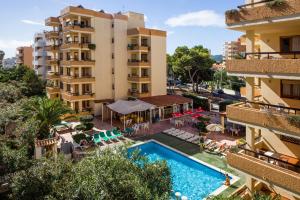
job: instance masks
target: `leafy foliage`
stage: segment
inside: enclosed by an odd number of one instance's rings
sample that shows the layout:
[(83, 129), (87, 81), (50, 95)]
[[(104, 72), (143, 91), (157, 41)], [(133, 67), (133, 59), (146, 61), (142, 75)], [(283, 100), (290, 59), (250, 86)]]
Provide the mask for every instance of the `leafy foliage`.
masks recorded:
[(209, 103), (207, 98), (202, 97), (202, 98), (194, 94), (190, 93), (185, 93), (181, 96), (183, 96), (187, 98), (193, 99), (193, 106), (194, 108), (198, 108), (200, 107), (205, 110), (209, 110)]
[(55, 99), (41, 98), (37, 98), (26, 107), (26, 111), (28, 111), (27, 115), (28, 115), (32, 117), (36, 120), (40, 122), (37, 137), (40, 139), (45, 139), (50, 137), (51, 135), (50, 130), (56, 125), (61, 123), (61, 116), (65, 114), (67, 114), (71, 112), (70, 108), (65, 105), (64, 105), (62, 101)]
[(286, 1), (284, 0), (272, 0), (274, 1), (267, 2), (266, 5), (271, 8), (275, 7), (279, 7), (285, 5)]
[[(161, 200), (166, 200), (170, 198), (171, 184), (171, 179), (169, 170), (165, 162), (159, 162), (151, 163), (143, 157), (139, 156), (135, 156), (128, 158), (126, 150), (106, 150), (99, 155), (85, 158), (78, 163), (73, 164), (60, 158), (58, 162), (50, 160), (42, 160), (30, 168), (19, 173), (13, 178), (12, 191), (12, 198), (16, 199), (102, 199), (113, 200), (117, 199), (124, 200), (130, 199)], [(141, 165), (136, 163), (143, 163)]]
[(168, 64), (169, 72), (171, 67), (174, 73), (175, 77), (180, 79), (184, 83), (190, 82), (193, 84), (193, 88), (194, 92), (198, 92), (198, 85), (204, 81), (208, 81), (212, 80), (213, 76), (213, 71), (211, 68), (214, 62), (210, 54), (209, 50), (200, 45), (192, 47), (194, 48), (189, 48), (186, 46), (179, 47), (176, 49), (174, 54), (168, 57)]
[(290, 115), (286, 117), (288, 118), (287, 119), (290, 124), (296, 127), (300, 128), (300, 115)]
[(219, 111), (221, 112), (225, 112), (226, 110), (226, 106), (232, 104), (236, 103), (236, 101), (230, 100), (223, 100), (225, 101), (221, 101), (219, 104)]

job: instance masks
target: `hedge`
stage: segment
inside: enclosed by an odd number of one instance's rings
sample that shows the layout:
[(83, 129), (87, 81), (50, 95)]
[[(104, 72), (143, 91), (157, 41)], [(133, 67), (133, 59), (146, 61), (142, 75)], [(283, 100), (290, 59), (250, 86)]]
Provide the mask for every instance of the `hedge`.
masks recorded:
[(194, 94), (189, 93), (185, 93), (181, 96), (188, 98), (193, 99), (193, 106), (194, 108), (198, 108), (200, 107), (205, 110), (209, 110), (209, 105), (208, 98), (194, 95)]
[(226, 110), (226, 106), (232, 104), (236, 103), (236, 101), (230, 100), (223, 100), (225, 101), (221, 101), (219, 104), (219, 111), (221, 112), (225, 112)]

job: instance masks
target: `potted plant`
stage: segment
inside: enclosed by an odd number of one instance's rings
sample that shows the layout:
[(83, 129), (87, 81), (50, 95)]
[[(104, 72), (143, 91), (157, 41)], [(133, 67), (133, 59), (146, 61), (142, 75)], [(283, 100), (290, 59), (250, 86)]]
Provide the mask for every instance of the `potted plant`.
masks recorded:
[(88, 48), (91, 50), (95, 50), (96, 48), (96, 44), (88, 44)]
[(228, 10), (225, 12), (226, 16), (230, 17), (231, 19), (234, 15), (235, 16), (240, 12), (236, 9), (230, 9), (232, 10)]
[(266, 5), (271, 8), (278, 7), (282, 6), (286, 3), (285, 0), (272, 0), (274, 1), (267, 2)]

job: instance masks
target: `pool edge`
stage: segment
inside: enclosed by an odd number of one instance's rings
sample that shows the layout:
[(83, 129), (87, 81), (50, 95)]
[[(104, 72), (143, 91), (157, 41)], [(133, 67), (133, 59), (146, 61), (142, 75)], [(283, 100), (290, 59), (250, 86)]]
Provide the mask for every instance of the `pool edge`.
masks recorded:
[[(232, 185), (238, 181), (241, 178), (237, 176), (223, 170), (217, 167), (205, 162), (191, 156), (174, 148), (160, 142), (154, 139), (151, 139), (144, 142), (140, 142), (132, 145), (130, 148), (139, 146), (147, 143), (154, 142), (159, 144), (173, 151), (186, 157), (187, 157), (192, 160), (208, 167), (225, 175), (226, 174), (228, 174), (231, 178), (230, 185)], [(208, 198), (210, 196), (216, 196), (218, 195), (227, 189), (230, 186), (225, 186), (224, 184), (218, 188), (202, 199), (204, 199)]]

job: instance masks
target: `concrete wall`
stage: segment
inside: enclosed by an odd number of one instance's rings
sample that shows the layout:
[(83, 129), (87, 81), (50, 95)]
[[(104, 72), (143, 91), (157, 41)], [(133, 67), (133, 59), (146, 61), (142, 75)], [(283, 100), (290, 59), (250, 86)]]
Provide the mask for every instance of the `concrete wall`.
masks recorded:
[(96, 94), (95, 99), (113, 99), (112, 86), (113, 82), (112, 77), (112, 39), (112, 20), (103, 18), (94, 18), (94, 27), (96, 31), (92, 35), (92, 40), (96, 45), (96, 49), (94, 53), (94, 58), (96, 62), (95, 67), (94, 74), (96, 78), (95, 89)]
[[(279, 103), (283, 103), (285, 106), (290, 107), (300, 108), (300, 100), (284, 98), (281, 98), (280, 95), (281, 90), (280, 87), (280, 79), (267, 79), (263, 78), (262, 80), (261, 78), (261, 90), (263, 98), (264, 101), (270, 104), (273, 104), (277, 105)], [(300, 81), (295, 81), (293, 82), (298, 82), (300, 85)]]
[(114, 33), (113, 31), (114, 39), (114, 45), (113, 43), (114, 49), (114, 61), (113, 59), (114, 65), (114, 83), (115, 87), (114, 96), (115, 99), (123, 99), (127, 97), (128, 86), (127, 85), (127, 76), (128, 72), (127, 61), (127, 21), (115, 19), (114, 22)]
[(166, 71), (166, 39), (165, 37), (155, 36), (152, 35), (150, 40), (151, 44), (151, 94), (152, 96), (161, 95), (165, 95), (166, 93), (167, 72)]

